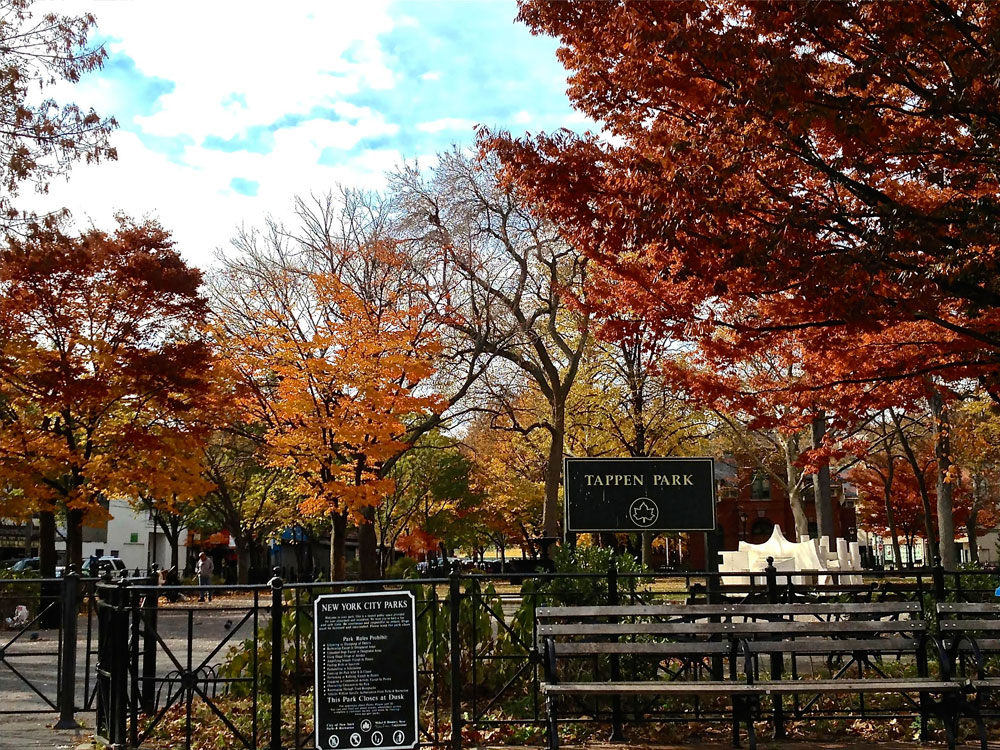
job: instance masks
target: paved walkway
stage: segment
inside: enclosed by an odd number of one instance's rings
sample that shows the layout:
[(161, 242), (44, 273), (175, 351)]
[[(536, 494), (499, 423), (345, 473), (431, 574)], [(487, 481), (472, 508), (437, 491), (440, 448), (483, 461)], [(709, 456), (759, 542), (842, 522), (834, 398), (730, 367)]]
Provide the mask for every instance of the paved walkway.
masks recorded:
[(94, 748), (93, 737), (92, 714), (81, 717), (77, 720), (88, 725), (78, 730), (53, 730), (52, 725), (59, 719), (55, 713), (42, 715), (16, 716), (6, 715), (0, 716), (0, 750), (88, 750)]

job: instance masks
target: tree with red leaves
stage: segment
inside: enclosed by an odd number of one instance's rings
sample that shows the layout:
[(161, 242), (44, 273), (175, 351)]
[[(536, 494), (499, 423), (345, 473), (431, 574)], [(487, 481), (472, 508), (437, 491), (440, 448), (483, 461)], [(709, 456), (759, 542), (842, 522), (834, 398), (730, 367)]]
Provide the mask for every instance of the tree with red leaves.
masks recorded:
[(101, 502), (114, 497), (134, 497), (153, 486), (164, 497), (174, 492), (184, 494), (190, 472), (164, 470), (164, 456), (177, 455), (180, 445), (197, 445), (199, 426), (185, 417), (197, 411), (209, 391), (205, 375), (211, 368), (211, 352), (199, 335), (208, 304), (200, 294), (201, 272), (187, 266), (174, 248), (169, 233), (153, 222), (138, 224), (121, 217), (114, 233), (92, 230), (77, 237), (39, 228), (24, 240), (12, 239), (0, 253), (0, 487), (5, 488), (0, 513), (10, 518), (39, 513), (41, 574), (54, 576), (55, 512), (66, 513), (68, 563), (80, 565), (83, 521), (107, 517)]
[[(1000, 260), (997, 148), (1000, 143), (1000, 99), (996, 72), (1000, 55), (1000, 5), (949, 0), (904, 3), (707, 0), (672, 2), (563, 3), (532, 0), (521, 3), (520, 18), (536, 33), (558, 37), (574, 104), (605, 127), (605, 136), (558, 133), (517, 141), (483, 132), (482, 144), (500, 154), (510, 175), (545, 215), (558, 223), (581, 251), (609, 271), (608, 307), (629, 306), (674, 336), (699, 340), (724, 358), (772, 348), (792, 330), (800, 337), (803, 375), (795, 387), (820, 391), (838, 386), (917, 379), (932, 400), (943, 393), (939, 381), (976, 377), (996, 400), (1000, 397)], [(938, 521), (950, 513), (946, 495), (941, 494)], [(948, 543), (941, 548), (945, 565), (955, 565)], [(613, 293), (624, 280), (632, 291), (626, 298)]]

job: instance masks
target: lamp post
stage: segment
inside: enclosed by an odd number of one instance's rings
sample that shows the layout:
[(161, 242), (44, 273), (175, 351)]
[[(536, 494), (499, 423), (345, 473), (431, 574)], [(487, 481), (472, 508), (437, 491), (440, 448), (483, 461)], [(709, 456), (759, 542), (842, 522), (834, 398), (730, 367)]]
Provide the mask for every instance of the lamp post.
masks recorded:
[(741, 526), (740, 539), (745, 539), (747, 531), (747, 524), (748, 516), (745, 510), (741, 506), (738, 510), (738, 516)]

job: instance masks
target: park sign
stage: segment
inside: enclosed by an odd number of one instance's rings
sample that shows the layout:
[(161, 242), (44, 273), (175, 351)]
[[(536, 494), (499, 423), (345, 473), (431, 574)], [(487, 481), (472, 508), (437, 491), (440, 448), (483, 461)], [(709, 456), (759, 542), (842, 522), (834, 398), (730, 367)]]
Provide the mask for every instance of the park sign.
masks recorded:
[(607, 531), (622, 532), (711, 531), (716, 529), (714, 463), (712, 458), (566, 458), (564, 468), (565, 526), (567, 532), (581, 533)]
[(415, 598), (407, 591), (320, 595), (314, 602), (315, 698), (314, 702), (315, 742), (319, 750), (407, 750), (418, 745)]

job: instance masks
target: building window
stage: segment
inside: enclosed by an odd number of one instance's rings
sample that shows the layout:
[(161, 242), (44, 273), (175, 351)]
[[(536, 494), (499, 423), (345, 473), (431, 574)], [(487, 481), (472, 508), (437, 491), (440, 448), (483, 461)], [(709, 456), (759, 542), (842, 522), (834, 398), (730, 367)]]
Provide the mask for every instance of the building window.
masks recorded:
[(765, 473), (757, 471), (754, 475), (751, 481), (750, 488), (750, 497), (754, 500), (766, 500), (770, 499), (770, 479)]
[(138, 532), (131, 532), (129, 542), (131, 544), (139, 544), (139, 536)]
[(756, 544), (763, 543), (769, 539), (773, 531), (775, 525), (769, 518), (758, 518), (753, 523), (750, 532), (750, 542)]

